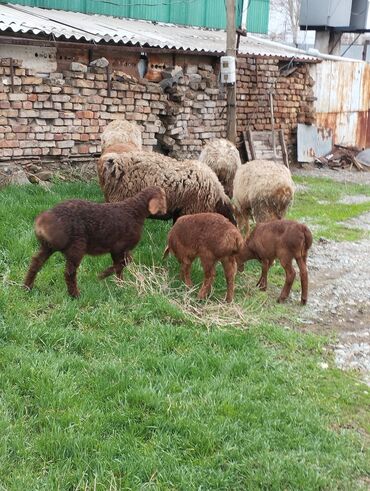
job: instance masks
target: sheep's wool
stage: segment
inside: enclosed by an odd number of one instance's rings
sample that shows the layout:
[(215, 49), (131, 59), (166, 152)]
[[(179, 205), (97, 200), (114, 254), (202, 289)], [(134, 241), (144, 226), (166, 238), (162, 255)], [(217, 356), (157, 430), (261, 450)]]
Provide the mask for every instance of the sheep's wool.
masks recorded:
[(272, 218), (282, 218), (285, 214), (292, 201), (294, 194), (294, 184), (289, 169), (283, 165), (273, 161), (261, 160), (255, 160), (246, 163), (237, 170), (234, 181), (234, 186), (233, 195), (236, 207), (245, 216), (251, 213), (257, 222), (265, 221)]
[(231, 142), (225, 139), (216, 139), (207, 143), (204, 147), (199, 157), (199, 160), (209, 166), (216, 174), (224, 188), (226, 193), (230, 196), (232, 196), (233, 186), (233, 182), (237, 169), (241, 166), (241, 162), (238, 150)]
[(190, 214), (209, 211), (215, 211), (216, 203), (222, 202), (229, 205), (230, 201), (213, 171), (208, 167), (195, 160), (180, 161), (152, 152), (129, 152), (124, 154), (108, 153), (102, 156), (98, 164), (98, 172), (101, 186), (104, 192), (107, 201), (119, 201), (132, 196), (148, 186), (160, 186), (166, 193), (168, 212), (174, 212), (180, 209), (182, 214)]
[(132, 144), (138, 149), (136, 150), (141, 150), (142, 146), (142, 136), (140, 127), (135, 123), (131, 122), (121, 119), (117, 119), (108, 124), (101, 135), (102, 149), (103, 150), (108, 147), (117, 144)]

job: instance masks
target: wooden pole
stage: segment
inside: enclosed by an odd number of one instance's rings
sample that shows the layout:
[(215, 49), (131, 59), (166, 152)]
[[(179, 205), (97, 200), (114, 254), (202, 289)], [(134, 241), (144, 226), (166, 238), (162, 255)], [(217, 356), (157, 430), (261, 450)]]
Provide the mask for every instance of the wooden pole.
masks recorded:
[(272, 138), (273, 156), (275, 160), (276, 158), (276, 147), (275, 128), (274, 112), (273, 103), (273, 95), (271, 91), (269, 92), (270, 108), (271, 124)]
[[(227, 84), (227, 139), (235, 144), (236, 142), (236, 84)], [(235, 16), (235, 0), (227, 0), (226, 10), (227, 18), (227, 38), (226, 55), (236, 57), (236, 39)]]

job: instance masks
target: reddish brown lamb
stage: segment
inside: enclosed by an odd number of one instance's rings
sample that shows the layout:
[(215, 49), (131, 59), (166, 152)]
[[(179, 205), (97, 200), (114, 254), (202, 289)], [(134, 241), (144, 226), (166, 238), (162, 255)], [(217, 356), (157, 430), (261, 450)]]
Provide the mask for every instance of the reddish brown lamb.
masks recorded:
[(227, 284), (226, 302), (231, 302), (234, 295), (234, 280), (237, 268), (236, 257), (243, 244), (243, 238), (235, 226), (225, 217), (216, 213), (200, 213), (181, 217), (175, 223), (168, 236), (168, 244), (165, 250), (164, 256), (171, 252), (181, 264), (180, 276), (187, 286), (192, 286), (190, 274), (192, 264), (196, 257), (200, 258), (204, 272), (204, 280), (198, 295), (198, 299), (204, 299), (210, 292), (215, 276), (215, 266), (218, 261), (222, 262)]
[(65, 279), (69, 294), (73, 297), (79, 297), (76, 276), (78, 267), (84, 255), (99, 255), (110, 252), (113, 264), (101, 273), (100, 277), (104, 278), (114, 273), (121, 279), (123, 269), (131, 259), (130, 252), (136, 246), (140, 239), (145, 218), (153, 214), (166, 212), (166, 200), (164, 191), (158, 187), (148, 187), (133, 197), (117, 203), (97, 203), (81, 200), (72, 200), (61, 203), (51, 209), (40, 214), (35, 221), (35, 232), (40, 245), (39, 251), (33, 258), (24, 283), (27, 289), (32, 289), (37, 273), (52, 254), (57, 251), (62, 252), (66, 260)]
[(262, 264), (262, 273), (257, 284), (261, 290), (265, 291), (267, 288), (267, 277), (268, 271), (276, 258), (278, 258), (286, 273), (286, 278), (285, 283), (278, 300), (280, 302), (284, 302), (289, 295), (294, 280), (296, 275), (292, 263), (294, 258), (297, 263), (300, 271), (301, 287), (301, 305), (307, 304), (308, 288), (307, 253), (312, 244), (312, 235), (308, 227), (295, 221), (285, 220), (276, 220), (257, 224), (249, 238), (247, 238), (237, 259), (238, 267), (239, 271), (242, 271), (244, 262), (253, 259), (259, 260)]

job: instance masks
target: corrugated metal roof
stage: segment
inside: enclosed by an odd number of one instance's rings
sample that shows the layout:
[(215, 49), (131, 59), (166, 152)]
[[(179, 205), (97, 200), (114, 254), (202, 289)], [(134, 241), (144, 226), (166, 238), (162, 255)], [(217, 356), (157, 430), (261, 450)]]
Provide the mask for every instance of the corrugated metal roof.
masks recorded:
[[(224, 0), (102, 0), (98, 1), (94, 0), (7, 0), (7, 3), (35, 7), (60, 10), (119, 17), (123, 17), (168, 23), (220, 29), (226, 29), (226, 12)], [(248, 16), (249, 32), (262, 32), (267, 33), (268, 9), (254, 15)], [(243, 0), (236, 0), (236, 11), (237, 25), (241, 24), (242, 6)], [(253, 29), (254, 25), (259, 25), (261, 16), (263, 16), (266, 29), (262, 31)], [(270, 0), (247, 0), (251, 3), (249, 10), (256, 10), (253, 5)]]
[[(162, 48), (212, 53), (216, 55), (224, 53), (226, 44), (226, 31), (213, 30), (136, 20), (94, 15), (24, 6), (6, 4), (0, 6), (0, 32), (9, 31), (19, 34), (44, 34), (56, 39), (80, 40), (90, 42), (98, 43), (103, 41), (144, 47)], [(301, 50), (249, 35), (240, 39), (239, 53), (253, 56), (276, 57), (289, 59), (293, 57), (298, 60), (307, 61), (316, 61), (317, 58)]]

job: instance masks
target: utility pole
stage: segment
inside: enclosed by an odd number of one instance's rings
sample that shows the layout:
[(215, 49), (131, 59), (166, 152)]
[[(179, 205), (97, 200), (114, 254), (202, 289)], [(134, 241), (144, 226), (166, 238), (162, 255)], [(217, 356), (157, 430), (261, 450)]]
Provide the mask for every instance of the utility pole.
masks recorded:
[[(227, 85), (227, 139), (235, 144), (236, 142), (236, 83)], [(227, 0), (226, 8), (227, 22), (227, 41), (226, 52), (227, 56), (231, 56), (236, 57), (236, 38), (235, 15), (235, 0)]]

